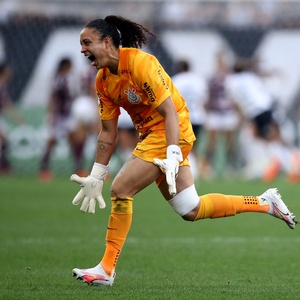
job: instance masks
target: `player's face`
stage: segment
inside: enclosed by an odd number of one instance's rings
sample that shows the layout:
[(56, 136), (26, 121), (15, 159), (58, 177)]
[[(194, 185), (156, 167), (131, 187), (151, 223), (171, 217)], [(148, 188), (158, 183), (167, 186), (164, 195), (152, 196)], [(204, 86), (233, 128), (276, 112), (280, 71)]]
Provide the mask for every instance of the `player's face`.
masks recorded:
[(91, 64), (98, 69), (100, 69), (107, 66), (107, 62), (108, 54), (107, 44), (105, 41), (105, 39), (101, 41), (101, 37), (98, 31), (93, 28), (85, 28), (81, 31), (80, 35), (81, 53), (83, 53), (85, 57), (89, 58), (90, 59), (92, 63)]

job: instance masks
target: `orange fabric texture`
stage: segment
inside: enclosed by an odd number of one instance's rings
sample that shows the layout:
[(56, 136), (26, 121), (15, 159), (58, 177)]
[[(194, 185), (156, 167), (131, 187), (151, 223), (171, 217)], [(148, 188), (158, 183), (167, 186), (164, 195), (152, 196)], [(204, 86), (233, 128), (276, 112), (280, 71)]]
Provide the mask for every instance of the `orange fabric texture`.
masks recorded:
[(195, 220), (209, 218), (219, 218), (224, 217), (233, 216), (240, 213), (249, 212), (257, 212), (268, 213), (269, 209), (269, 205), (260, 205), (259, 199), (254, 196), (237, 196), (218, 194), (208, 194), (200, 197), (200, 207)]
[(139, 49), (131, 48), (120, 48), (120, 53), (118, 71), (118, 75), (111, 74), (108, 68), (104, 68), (98, 71), (96, 78), (96, 91), (99, 99), (98, 106), (99, 113), (102, 120), (110, 120), (116, 118), (120, 115), (120, 107), (124, 108), (130, 116), (136, 129), (140, 132), (141, 136), (145, 136), (154, 131), (157, 137), (165, 137), (165, 122), (163, 116), (155, 109), (171, 95), (179, 118), (180, 132), (180, 139), (184, 139), (188, 142), (194, 141), (195, 137), (190, 122), (189, 115), (189, 111), (185, 102), (178, 90), (173, 84), (169, 76), (159, 62), (154, 56)]
[(112, 207), (111, 214), (109, 219), (106, 237), (106, 249), (103, 257), (101, 261), (101, 264), (105, 272), (110, 275), (115, 268), (121, 251), (124, 244), (132, 222), (132, 198), (112, 198)]

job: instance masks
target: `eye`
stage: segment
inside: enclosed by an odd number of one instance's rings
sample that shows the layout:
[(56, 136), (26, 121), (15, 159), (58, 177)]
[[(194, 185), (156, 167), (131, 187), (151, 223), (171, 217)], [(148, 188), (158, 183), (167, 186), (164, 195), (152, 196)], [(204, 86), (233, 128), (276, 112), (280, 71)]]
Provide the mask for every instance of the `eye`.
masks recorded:
[(81, 45), (88, 46), (91, 42), (87, 40), (83, 40), (81, 44)]

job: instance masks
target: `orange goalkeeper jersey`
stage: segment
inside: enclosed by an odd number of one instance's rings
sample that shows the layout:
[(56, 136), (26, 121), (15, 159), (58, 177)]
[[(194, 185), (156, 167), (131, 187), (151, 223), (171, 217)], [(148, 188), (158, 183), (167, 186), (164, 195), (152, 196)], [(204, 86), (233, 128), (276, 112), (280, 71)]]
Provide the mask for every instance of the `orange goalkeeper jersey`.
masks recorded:
[(184, 139), (188, 142), (194, 141), (195, 137), (190, 122), (188, 109), (184, 100), (159, 62), (154, 56), (135, 48), (120, 48), (120, 53), (118, 71), (118, 75), (111, 74), (108, 68), (104, 68), (98, 71), (96, 78), (96, 89), (99, 101), (98, 103), (99, 111), (102, 120), (110, 120), (116, 118), (120, 115), (120, 107), (123, 107), (129, 114), (135, 127), (140, 133), (141, 137), (146, 137), (150, 132), (163, 133), (165, 129), (165, 123), (164, 119), (159, 113), (156, 108), (170, 96), (171, 96), (179, 117), (180, 131), (180, 138)]

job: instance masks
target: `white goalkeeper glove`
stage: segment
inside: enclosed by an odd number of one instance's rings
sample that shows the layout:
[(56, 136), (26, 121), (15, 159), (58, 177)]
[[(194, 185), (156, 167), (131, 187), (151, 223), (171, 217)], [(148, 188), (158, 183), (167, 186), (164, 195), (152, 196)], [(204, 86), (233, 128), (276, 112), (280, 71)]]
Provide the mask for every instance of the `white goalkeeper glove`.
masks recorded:
[(166, 175), (166, 180), (169, 187), (169, 192), (171, 196), (175, 196), (177, 192), (176, 187), (176, 179), (178, 174), (179, 166), (179, 162), (182, 162), (183, 160), (181, 149), (176, 145), (169, 145), (167, 148), (167, 158), (163, 160), (156, 158), (154, 158), (154, 162)]
[(93, 214), (95, 213), (96, 201), (98, 202), (100, 209), (105, 209), (106, 205), (104, 200), (102, 194), (103, 183), (107, 174), (107, 166), (98, 163), (94, 163), (92, 170), (89, 176), (85, 177), (81, 177), (76, 174), (71, 175), (70, 180), (80, 184), (81, 188), (80, 190), (74, 198), (71, 204), (77, 205), (83, 200), (80, 210), (84, 212), (88, 212)]

